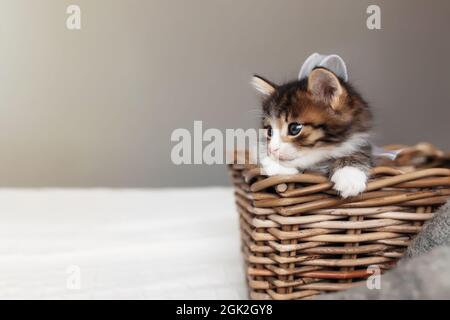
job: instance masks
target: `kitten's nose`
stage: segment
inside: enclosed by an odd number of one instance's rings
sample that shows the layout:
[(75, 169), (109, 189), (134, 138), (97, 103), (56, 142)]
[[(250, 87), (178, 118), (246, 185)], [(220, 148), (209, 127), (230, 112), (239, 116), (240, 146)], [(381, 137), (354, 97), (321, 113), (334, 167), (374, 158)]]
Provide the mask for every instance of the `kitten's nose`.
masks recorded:
[(279, 150), (279, 146), (271, 146), (269, 151), (273, 154), (273, 153), (277, 153)]

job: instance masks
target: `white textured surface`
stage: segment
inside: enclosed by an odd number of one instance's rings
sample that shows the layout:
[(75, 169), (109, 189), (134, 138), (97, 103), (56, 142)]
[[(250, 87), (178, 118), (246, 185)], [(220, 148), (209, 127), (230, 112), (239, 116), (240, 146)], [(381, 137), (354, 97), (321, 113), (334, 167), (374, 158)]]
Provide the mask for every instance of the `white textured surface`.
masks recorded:
[[(121, 190), (51, 190), (0, 190), (0, 298), (75, 299), (114, 299), (118, 298), (149, 299), (246, 299), (245, 281), (239, 246), (238, 223), (231, 188), (203, 188), (199, 189)], [(68, 269), (73, 264), (81, 269), (81, 288), (76, 290), (67, 289)]]

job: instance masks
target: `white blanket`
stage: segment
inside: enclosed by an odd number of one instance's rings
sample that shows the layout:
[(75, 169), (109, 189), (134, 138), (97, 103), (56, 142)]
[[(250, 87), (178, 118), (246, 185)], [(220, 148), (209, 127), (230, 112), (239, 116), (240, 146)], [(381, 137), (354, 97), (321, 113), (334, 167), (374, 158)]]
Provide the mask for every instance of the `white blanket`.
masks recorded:
[(237, 217), (231, 188), (123, 190), (84, 189), (0, 190), (0, 299), (220, 299), (243, 299), (247, 297), (244, 274), (240, 251)]

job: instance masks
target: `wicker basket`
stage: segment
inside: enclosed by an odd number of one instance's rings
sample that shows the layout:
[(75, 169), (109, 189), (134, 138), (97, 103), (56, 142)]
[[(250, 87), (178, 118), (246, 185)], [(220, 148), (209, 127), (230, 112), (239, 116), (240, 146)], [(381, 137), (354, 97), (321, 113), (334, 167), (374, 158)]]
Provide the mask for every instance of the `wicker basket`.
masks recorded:
[(366, 192), (359, 196), (346, 200), (340, 199), (332, 189), (332, 185), (326, 177), (312, 173), (305, 173), (292, 176), (280, 176), (268, 177), (261, 175), (260, 168), (250, 165), (231, 165), (230, 169), (235, 189), (235, 198), (240, 218), (241, 238), (250, 298), (284, 300), (310, 298), (319, 294), (344, 290), (363, 282), (372, 272), (368, 266), (376, 266), (383, 272), (393, 267), (412, 239), (420, 230), (424, 222), (432, 217), (434, 211), (450, 197), (450, 156), (427, 144), (420, 144), (413, 147), (388, 146), (392, 148), (405, 147), (394, 162), (385, 162), (373, 169)]

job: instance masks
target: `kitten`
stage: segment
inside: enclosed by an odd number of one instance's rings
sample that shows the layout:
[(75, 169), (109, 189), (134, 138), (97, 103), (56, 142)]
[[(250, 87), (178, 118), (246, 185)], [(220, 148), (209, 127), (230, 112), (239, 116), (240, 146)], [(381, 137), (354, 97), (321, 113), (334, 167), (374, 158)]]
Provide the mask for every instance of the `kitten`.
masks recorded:
[(371, 146), (368, 140), (372, 122), (372, 115), (368, 105), (360, 95), (347, 83), (326, 68), (320, 67), (312, 70), (308, 77), (279, 86), (259, 76), (254, 76), (252, 80), (253, 86), (264, 95), (262, 106), (263, 110), (263, 126), (266, 130), (267, 142), (267, 154), (261, 161), (261, 165), (266, 175), (287, 174), (295, 174), (307, 169), (326, 173), (334, 184), (334, 189), (344, 198), (358, 195), (365, 190), (369, 172), (372, 165)]

